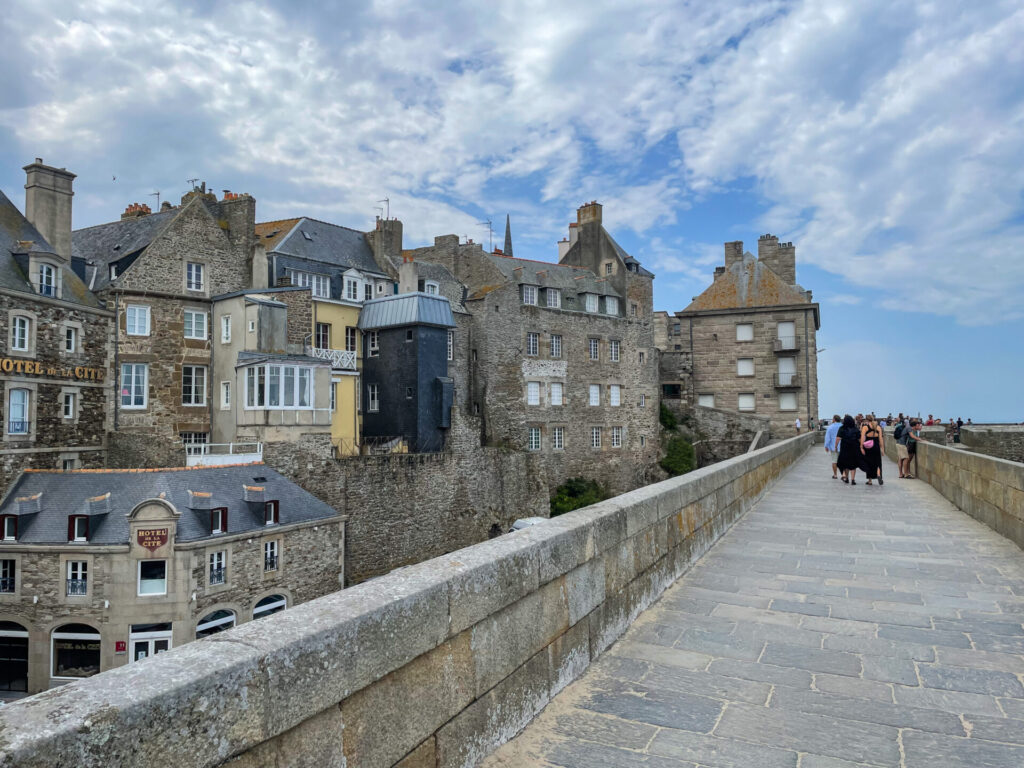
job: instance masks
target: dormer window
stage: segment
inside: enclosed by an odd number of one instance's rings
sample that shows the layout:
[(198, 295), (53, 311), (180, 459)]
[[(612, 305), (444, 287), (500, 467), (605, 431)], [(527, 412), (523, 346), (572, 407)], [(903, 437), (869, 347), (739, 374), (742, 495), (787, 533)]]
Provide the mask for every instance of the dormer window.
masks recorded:
[(56, 297), (57, 293), (57, 288), (56, 269), (50, 264), (43, 263), (39, 265), (39, 293), (44, 296)]
[(522, 285), (522, 298), (523, 304), (530, 305), (537, 305), (537, 287), (530, 285)]
[(68, 517), (68, 541), (73, 542), (87, 542), (89, 535), (89, 517), (82, 515), (73, 515)]
[(210, 511), (211, 529), (211, 534), (219, 534), (226, 533), (228, 529), (228, 508), (220, 507), (222, 508), (215, 508)]
[(550, 308), (560, 308), (561, 304), (561, 293), (559, 289), (549, 288), (545, 290), (546, 296), (546, 306)]
[(112, 282), (117, 277), (118, 271), (116, 263), (109, 265), (109, 278)]
[(598, 295), (589, 293), (585, 295), (585, 308), (588, 313), (598, 313)]
[(613, 315), (618, 315), (618, 298), (609, 296), (605, 298), (605, 306), (606, 314)]
[(276, 500), (266, 501), (264, 506), (265, 514), (265, 525), (273, 525), (279, 523), (279, 501)]
[(7, 515), (5, 516), (0, 516), (0, 541), (17, 541), (18, 518), (13, 515)]
[(426, 281), (424, 287), (426, 294), (436, 295), (439, 291), (439, 283), (431, 281)]

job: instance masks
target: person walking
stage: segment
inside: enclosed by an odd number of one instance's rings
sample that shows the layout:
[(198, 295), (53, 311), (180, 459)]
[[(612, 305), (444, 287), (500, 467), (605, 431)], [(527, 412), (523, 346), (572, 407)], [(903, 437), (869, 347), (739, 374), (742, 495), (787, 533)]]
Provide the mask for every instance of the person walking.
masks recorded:
[(883, 433), (873, 414), (869, 414), (861, 428), (859, 446), (861, 456), (860, 465), (867, 478), (867, 485), (872, 485), (872, 480), (877, 479), (880, 486), (884, 484), (881, 467), (883, 440)]
[(837, 468), (838, 470), (838, 446), (836, 443), (837, 434), (841, 426), (841, 417), (837, 414), (832, 417), (832, 422), (828, 427), (825, 434), (825, 451), (831, 456), (832, 472), (832, 479), (838, 479)]
[(837, 433), (838, 449), (838, 456), (837, 467), (841, 471), (843, 482), (855, 485), (856, 470), (860, 467), (859, 440), (859, 433), (854, 418), (848, 414), (843, 419), (842, 425)]
[(797, 417), (795, 421), (795, 426), (796, 434), (799, 435), (801, 431), (801, 425), (802, 427), (801, 421), (799, 417)]
[(909, 438), (910, 426), (909, 419), (897, 425), (894, 435), (896, 440), (897, 462), (900, 480), (909, 477), (909, 455), (907, 445)]

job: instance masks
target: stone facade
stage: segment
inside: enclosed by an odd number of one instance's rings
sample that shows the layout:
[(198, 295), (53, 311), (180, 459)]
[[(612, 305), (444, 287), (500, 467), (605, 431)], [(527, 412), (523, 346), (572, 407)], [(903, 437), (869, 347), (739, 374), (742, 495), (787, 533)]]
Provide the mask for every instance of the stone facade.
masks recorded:
[(979, 453), (1024, 464), (1024, 425), (964, 425), (960, 431), (961, 446)]

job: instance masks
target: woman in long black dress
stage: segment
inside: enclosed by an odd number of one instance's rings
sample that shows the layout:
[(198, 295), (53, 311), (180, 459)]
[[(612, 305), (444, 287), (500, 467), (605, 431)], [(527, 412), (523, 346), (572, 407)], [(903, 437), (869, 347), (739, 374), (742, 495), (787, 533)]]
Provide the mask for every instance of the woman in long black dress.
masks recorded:
[(860, 440), (860, 467), (865, 473), (868, 485), (872, 485), (872, 480), (877, 478), (879, 485), (884, 485), (881, 468), (883, 440), (883, 433), (873, 414), (869, 415), (861, 427)]
[(848, 414), (843, 418), (843, 424), (837, 434), (837, 439), (839, 443), (839, 454), (837, 466), (842, 473), (842, 478), (844, 483), (856, 484), (855, 479), (856, 471), (860, 466), (859, 432), (852, 416)]

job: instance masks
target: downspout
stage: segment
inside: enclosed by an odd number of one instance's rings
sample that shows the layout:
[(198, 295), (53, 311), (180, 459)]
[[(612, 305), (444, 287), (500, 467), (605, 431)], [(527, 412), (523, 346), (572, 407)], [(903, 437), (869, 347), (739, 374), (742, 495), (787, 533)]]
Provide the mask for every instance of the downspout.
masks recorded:
[[(213, 443), (214, 409), (214, 399), (219, 393), (219, 386), (215, 384), (216, 378), (214, 375), (215, 369), (215, 353), (216, 345), (214, 342), (214, 310), (215, 304), (211, 299), (209, 318), (207, 325), (208, 341), (210, 351), (209, 384), (210, 396), (208, 400), (208, 408), (210, 431), (210, 438), (209, 442)], [(233, 442), (234, 434), (232, 438), (229, 442)]]
[(804, 319), (805, 351), (805, 381), (807, 409), (807, 422), (809, 427), (812, 416), (810, 410), (810, 392), (809, 369), (809, 360), (811, 351), (808, 345), (808, 328), (807, 311), (805, 311)]
[(694, 396), (695, 394), (695, 361), (694, 354), (693, 331), (692, 324), (693, 316), (688, 319), (688, 327), (690, 347), (691, 372), (689, 379), (690, 392), (689, 395), (689, 401), (691, 410), (696, 405)]
[(114, 297), (115, 309), (114, 313), (115, 329), (114, 368), (114, 431), (116, 434), (119, 428), (120, 384), (119, 347), (120, 340), (119, 327), (119, 293), (115, 292)]

